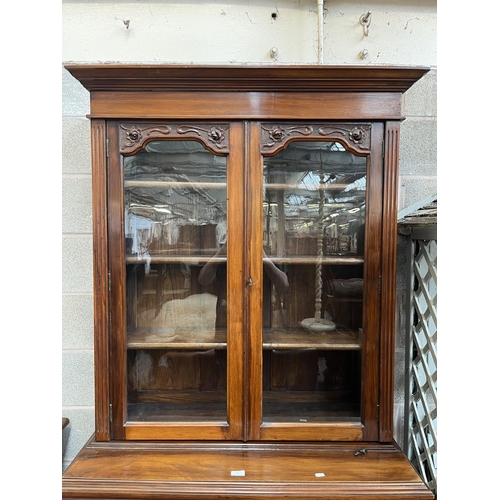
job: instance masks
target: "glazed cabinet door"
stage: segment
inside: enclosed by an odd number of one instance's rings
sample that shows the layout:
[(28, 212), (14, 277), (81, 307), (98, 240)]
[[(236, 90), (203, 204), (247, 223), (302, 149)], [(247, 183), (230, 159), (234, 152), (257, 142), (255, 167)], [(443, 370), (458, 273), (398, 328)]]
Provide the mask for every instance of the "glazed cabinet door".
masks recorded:
[(377, 409), (378, 391), (378, 343), (380, 324), (380, 290), (379, 286), (381, 247), (382, 156), (381, 151), (383, 125), (367, 123), (256, 123), (251, 126), (249, 218), (252, 223), (249, 307), (250, 352), (249, 377), (251, 381), (249, 438), (262, 440), (339, 441), (378, 439)]
[(109, 249), (112, 429), (114, 439), (163, 440), (234, 440), (355, 441), (379, 439), (379, 344), (381, 324), (381, 267), (383, 188), (382, 123), (271, 123), (254, 121), (185, 123), (109, 121), (107, 126), (108, 152), (108, 217)]
[(241, 439), (243, 427), (242, 360), (243, 316), (243, 257), (240, 249), (243, 229), (242, 202), (243, 198), (242, 125), (237, 123), (154, 123), (109, 121), (107, 128), (108, 152), (108, 208), (112, 373), (111, 375), (113, 439), (162, 440), (208, 440)]

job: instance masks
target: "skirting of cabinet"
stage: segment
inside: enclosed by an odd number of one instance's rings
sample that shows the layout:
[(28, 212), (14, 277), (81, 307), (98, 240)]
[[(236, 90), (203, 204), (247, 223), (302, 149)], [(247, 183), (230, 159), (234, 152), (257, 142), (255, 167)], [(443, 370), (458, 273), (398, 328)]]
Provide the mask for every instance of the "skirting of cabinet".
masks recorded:
[(431, 500), (434, 496), (424, 485), (401, 451), (394, 444), (378, 445), (367, 443), (345, 444), (294, 444), (188, 443), (114, 442), (98, 443), (92, 438), (64, 473), (63, 478), (62, 498), (81, 499), (175, 499), (267, 499), (284, 497), (298, 499), (364, 500), (401, 499), (409, 500), (424, 499)]

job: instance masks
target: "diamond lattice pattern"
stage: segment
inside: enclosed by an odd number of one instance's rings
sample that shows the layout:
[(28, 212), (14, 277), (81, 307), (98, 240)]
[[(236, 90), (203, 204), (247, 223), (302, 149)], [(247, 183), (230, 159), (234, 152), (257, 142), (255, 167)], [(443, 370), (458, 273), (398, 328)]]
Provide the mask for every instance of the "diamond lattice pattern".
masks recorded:
[(437, 310), (437, 241), (413, 240), (413, 247), (414, 256), (413, 265), (413, 271), (412, 324), (409, 349), (410, 356), (409, 375), (409, 398), (407, 402), (408, 434), (408, 457), (431, 490), (436, 494), (437, 470)]

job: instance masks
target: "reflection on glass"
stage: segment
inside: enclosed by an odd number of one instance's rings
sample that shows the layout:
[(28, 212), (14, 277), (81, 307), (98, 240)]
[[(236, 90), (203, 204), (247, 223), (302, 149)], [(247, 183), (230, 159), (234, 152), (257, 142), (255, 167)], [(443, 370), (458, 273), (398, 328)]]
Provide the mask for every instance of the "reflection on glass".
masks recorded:
[(264, 160), (264, 263), (271, 263), (287, 276), (288, 286), (280, 289), (270, 279), (264, 283), (263, 310), (264, 401), (263, 406), (264, 421), (329, 422), (345, 419), (359, 419), (361, 355), (365, 208), (366, 196), (366, 158), (349, 153), (339, 142), (292, 142), (277, 154)]
[[(227, 213), (226, 206), (226, 158), (215, 156), (196, 141), (156, 141), (148, 144), (144, 150), (133, 156), (124, 158), (124, 220), (125, 224), (128, 370), (128, 419), (139, 421), (226, 421), (226, 258), (225, 254)], [(210, 261), (217, 265), (210, 279), (201, 275), (202, 268)]]

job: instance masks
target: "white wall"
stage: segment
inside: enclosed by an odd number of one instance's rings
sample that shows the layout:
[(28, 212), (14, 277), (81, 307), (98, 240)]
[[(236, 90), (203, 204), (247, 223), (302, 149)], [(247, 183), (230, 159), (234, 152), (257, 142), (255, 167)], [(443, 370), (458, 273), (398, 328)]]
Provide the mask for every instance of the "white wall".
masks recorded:
[[(217, 62), (264, 63), (273, 62), (269, 51), (275, 46), (278, 50), (277, 63), (317, 63), (318, 35), (317, 1), (313, 0), (276, 0), (197, 1), (103, 2), (68, 2), (63, 0), (63, 61), (178, 62)], [(324, 5), (324, 64), (353, 64), (362, 63), (436, 66), (436, 1), (397, 0), (390, 2), (326, 1)], [(364, 37), (359, 17), (368, 11), (372, 13), (368, 36)], [(365, 48), (369, 56), (363, 61), (358, 55)], [(128, 29), (123, 21), (129, 21)]]
[[(189, 1), (143, 1), (95, 2), (62, 0), (62, 62), (130, 62), (312, 64), (318, 63), (318, 25), (316, 0), (283, 0)], [(403, 0), (368, 2), (325, 0), (323, 64), (415, 65), (432, 67), (432, 71), (408, 92), (406, 98), (406, 121), (402, 124), (400, 208), (436, 192), (437, 159), (436, 154), (436, 71), (437, 59), (436, 20), (436, 0)], [(62, 74), (63, 143), (62, 148), (62, 322), (62, 414), (72, 421), (63, 435), (63, 467), (67, 466), (93, 432), (94, 419), (91, 198), (89, 122), (85, 116), (89, 111), (89, 93), (63, 69)], [(368, 36), (364, 37), (358, 18), (368, 10), (372, 12)], [(396, 387), (396, 414), (401, 410), (401, 387)], [(277, 60), (273, 61), (270, 52), (273, 47), (278, 49)], [(362, 49), (369, 51), (365, 60), (358, 57)], [(128, 30), (123, 21), (130, 21)]]

